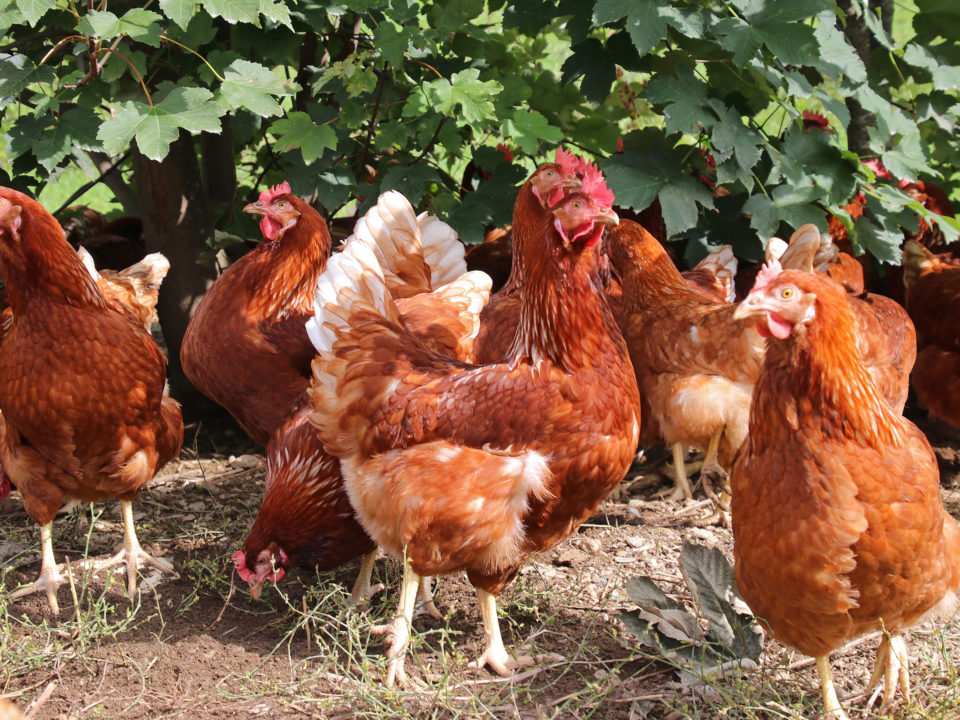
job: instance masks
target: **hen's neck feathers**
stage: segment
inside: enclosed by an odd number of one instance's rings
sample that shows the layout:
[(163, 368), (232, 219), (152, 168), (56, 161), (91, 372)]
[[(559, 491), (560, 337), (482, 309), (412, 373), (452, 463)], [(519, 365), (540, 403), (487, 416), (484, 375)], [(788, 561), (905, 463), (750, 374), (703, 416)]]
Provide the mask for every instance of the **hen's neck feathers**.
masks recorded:
[(692, 298), (697, 302), (708, 301), (689, 286), (659, 241), (641, 225), (625, 219), (623, 227), (616, 230), (616, 241), (619, 247), (613, 251), (617, 254), (617, 268), (623, 277), (624, 313), (638, 312), (659, 305), (667, 298)]
[(782, 430), (793, 436), (799, 429), (816, 427), (821, 436), (838, 441), (853, 441), (880, 449), (903, 446), (906, 441), (902, 420), (881, 396), (865, 365), (858, 345), (855, 316), (839, 290), (829, 295), (818, 287), (815, 318), (804, 326), (797, 326), (786, 340), (768, 339), (764, 366), (756, 386), (751, 414), (751, 436), (772, 438), (776, 433), (769, 433), (771, 419), (776, 418), (786, 423)]
[[(552, 234), (537, 247), (532, 242), (527, 245), (521, 264), (522, 271), (520, 287), (521, 301), (520, 316), (515, 338), (507, 356), (512, 365), (524, 359), (534, 364), (547, 360), (568, 372), (596, 364), (622, 337), (610, 310), (601, 294), (597, 274), (595, 248), (586, 248), (578, 253), (562, 249), (560, 239), (551, 223), (552, 215), (541, 224), (541, 232)], [(615, 348), (626, 354), (625, 342), (622, 348)]]
[(106, 310), (108, 306), (99, 288), (73, 248), (67, 243), (61, 226), (35, 201), (17, 200), (22, 209), (22, 219), (20, 248), (22, 252), (5, 264), (7, 293), (14, 318), (30, 309), (32, 297), (43, 296), (57, 300), (76, 307), (90, 307)]
[(301, 214), (296, 223), (275, 240), (264, 240), (245, 257), (240, 282), (246, 287), (251, 299), (249, 306), (251, 312), (264, 320), (276, 322), (295, 315), (313, 315), (313, 298), (318, 278), (324, 269), (331, 250), (331, 239), (325, 222), (318, 212), (298, 198), (293, 197), (291, 201)]
[(531, 182), (527, 181), (521, 188), (515, 202), (512, 219), (512, 240), (511, 271), (507, 281), (501, 291), (505, 293), (518, 291), (523, 275), (523, 257), (525, 252), (524, 247), (530, 245), (530, 234), (535, 232), (549, 212), (542, 207), (533, 192)]

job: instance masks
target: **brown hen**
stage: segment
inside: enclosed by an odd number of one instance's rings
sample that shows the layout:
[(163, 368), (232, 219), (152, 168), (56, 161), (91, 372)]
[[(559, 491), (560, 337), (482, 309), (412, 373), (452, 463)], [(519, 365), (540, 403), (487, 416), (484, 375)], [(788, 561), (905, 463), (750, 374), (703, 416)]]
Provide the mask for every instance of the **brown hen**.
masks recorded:
[(317, 421), (330, 450), (341, 458), (347, 489), (363, 525), (386, 551), (407, 561), (397, 618), (386, 628), (391, 639), (388, 683), (403, 678), (403, 652), (408, 641), (413, 599), (420, 576), (465, 570), (478, 595), (488, 646), (478, 662), (506, 675), (529, 658), (512, 659), (502, 644), (494, 601), (532, 552), (548, 548), (572, 534), (620, 480), (632, 459), (638, 432), (637, 391), (626, 347), (596, 283), (596, 253), (604, 223), (614, 219), (605, 195), (596, 188), (596, 197), (578, 192), (563, 199), (523, 248), (520, 264), (521, 314), (511, 357), (502, 365), (470, 366), (432, 352), (410, 334), (392, 304), (371, 256), (342, 254), (318, 288), (318, 315), (309, 325), (318, 350), (312, 392)]
[(54, 614), (58, 612), (56, 588), (61, 581), (52, 550), (52, 521), (65, 498), (89, 502), (120, 498), (125, 531), (124, 548), (114, 559), (97, 565), (98, 570), (124, 561), (127, 566), (129, 592), (134, 592), (138, 562), (142, 560), (172, 572), (172, 566), (143, 552), (135, 534), (131, 500), (159, 468), (178, 454), (184, 429), (178, 404), (163, 395), (166, 361), (154, 341), (138, 323), (112, 310), (74, 250), (67, 244), (60, 226), (36, 201), (14, 190), (0, 187), (0, 250), (13, 317), (0, 354), (0, 458), (4, 469), (21, 492), (27, 513), (41, 526), (42, 566), (40, 577), (33, 585), (13, 593), (14, 597), (44, 590)]
[(886, 403), (864, 364), (856, 334), (856, 319), (841, 287), (826, 278), (773, 267), (761, 273), (751, 294), (737, 309), (736, 318), (753, 320), (770, 336), (763, 367), (755, 385), (749, 435), (734, 465), (732, 506), (737, 582), (744, 599), (779, 641), (817, 659), (827, 715), (846, 719), (832, 683), (828, 654), (861, 634), (877, 629), (885, 630), (870, 687), (884, 677), (884, 709), (892, 700), (898, 686), (908, 693), (907, 653), (900, 633), (933, 608), (953, 605), (960, 580), (960, 529), (942, 506), (936, 459), (924, 435)]

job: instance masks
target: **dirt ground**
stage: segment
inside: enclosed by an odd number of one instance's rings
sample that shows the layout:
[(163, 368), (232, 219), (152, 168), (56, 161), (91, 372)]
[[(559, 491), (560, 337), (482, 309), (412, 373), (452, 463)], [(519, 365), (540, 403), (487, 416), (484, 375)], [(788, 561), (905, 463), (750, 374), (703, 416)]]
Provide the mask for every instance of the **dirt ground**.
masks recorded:
[[(572, 539), (531, 560), (501, 599), (501, 621), (508, 649), (522, 646), (540, 656), (540, 665), (508, 680), (466, 666), (483, 649), (483, 635), (474, 594), (463, 576), (440, 579), (436, 599), (447, 620), (417, 618), (407, 669), (422, 686), (409, 691), (383, 689), (384, 665), (380, 638), (370, 636), (365, 628), (392, 616), (398, 587), (398, 564), (380, 559), (374, 577), (388, 585), (365, 609), (348, 609), (344, 603), (359, 563), (326, 574), (294, 573), (255, 602), (237, 582), (229, 557), (240, 545), (259, 503), (264, 477), (262, 462), (238, 436), (221, 434), (217, 442), (168, 466), (133, 504), (144, 549), (172, 559), (180, 579), (163, 581), (131, 605), (120, 582), (80, 576), (74, 587), (77, 603), (66, 588), (60, 590), (61, 619), (55, 622), (39, 594), (13, 604), (0, 598), (0, 694), (25, 709), (34, 702), (35, 718), (284, 718), (411, 717), (794, 718), (818, 716), (819, 692), (813, 663), (768, 641), (760, 670), (691, 688), (681, 684), (673, 667), (627, 634), (618, 613), (633, 606), (622, 589), (626, 577), (649, 576), (673, 597), (691, 602), (676, 561), (684, 540), (719, 548), (730, 558), (733, 535), (723, 527), (692, 527), (686, 521), (707, 512), (702, 494), (684, 505), (655, 499), (668, 486), (655, 468), (658, 449), (650, 452), (621, 488)], [(944, 632), (916, 632), (910, 642), (917, 708), (939, 706), (936, 697), (956, 690), (960, 632), (956, 619)], [(88, 543), (90, 556), (105, 556), (123, 536), (116, 504), (79, 508), (57, 518), (54, 545), (58, 560), (81, 561)], [(0, 504), (0, 558), (8, 590), (38, 573), (38, 535), (15, 492)], [(841, 698), (857, 697), (869, 673), (877, 642), (869, 638), (833, 656)], [(929, 429), (940, 459), (945, 501), (955, 517), (960, 517), (960, 442)], [(952, 717), (947, 709), (930, 716)]]

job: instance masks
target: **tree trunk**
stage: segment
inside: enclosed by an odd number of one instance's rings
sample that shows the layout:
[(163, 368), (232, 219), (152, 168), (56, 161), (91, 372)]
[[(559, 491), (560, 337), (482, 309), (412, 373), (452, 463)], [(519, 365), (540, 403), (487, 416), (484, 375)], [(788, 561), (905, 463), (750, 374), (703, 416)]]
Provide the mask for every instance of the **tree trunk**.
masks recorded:
[(180, 138), (171, 145), (169, 153), (163, 161), (157, 162), (143, 156), (134, 143), (132, 147), (135, 182), (139, 193), (147, 250), (163, 252), (171, 263), (170, 272), (162, 284), (158, 304), (158, 315), (169, 355), (168, 371), (171, 394), (186, 407), (209, 411), (211, 403), (186, 380), (181, 367), (179, 357), (182, 338), (194, 309), (215, 276), (212, 263), (198, 264), (197, 258), (206, 241), (213, 235), (213, 223), (206, 191), (202, 183), (199, 164), (193, 140), (189, 133), (181, 131)]
[[(872, 113), (868, 112), (856, 99), (849, 97), (844, 101), (851, 117), (847, 132), (848, 149), (863, 157), (873, 154), (877, 151), (870, 147), (868, 128), (876, 125), (876, 120)], [(844, 35), (853, 47), (866, 67), (870, 67), (871, 53), (871, 34), (860, 14), (862, 7), (847, 0), (839, 0), (838, 5), (845, 15)]]

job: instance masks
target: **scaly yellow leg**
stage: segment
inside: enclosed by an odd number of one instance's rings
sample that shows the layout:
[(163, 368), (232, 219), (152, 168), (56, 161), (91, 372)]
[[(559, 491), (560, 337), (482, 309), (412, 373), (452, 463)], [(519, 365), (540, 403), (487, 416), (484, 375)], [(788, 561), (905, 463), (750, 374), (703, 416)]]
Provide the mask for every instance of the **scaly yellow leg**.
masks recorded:
[(816, 657), (816, 664), (818, 672), (820, 676), (822, 693), (824, 702), (825, 710), (824, 716), (825, 720), (850, 720), (840, 704), (832, 677), (829, 656)]
[(40, 527), (42, 554), (41, 572), (37, 580), (30, 585), (17, 589), (9, 595), (12, 600), (42, 591), (46, 593), (49, 605), (54, 615), (59, 615), (59, 607), (57, 599), (57, 587), (64, 582), (59, 573), (53, 552), (52, 537), (53, 521)]
[(409, 641), (412, 620), (419, 588), (420, 578), (412, 569), (409, 563), (405, 561), (403, 581), (397, 612), (392, 622), (384, 625), (371, 627), (371, 633), (385, 635), (389, 645), (386, 654), (389, 659), (386, 686), (391, 687), (398, 681), (402, 686), (408, 684), (404, 669), (405, 652)]

